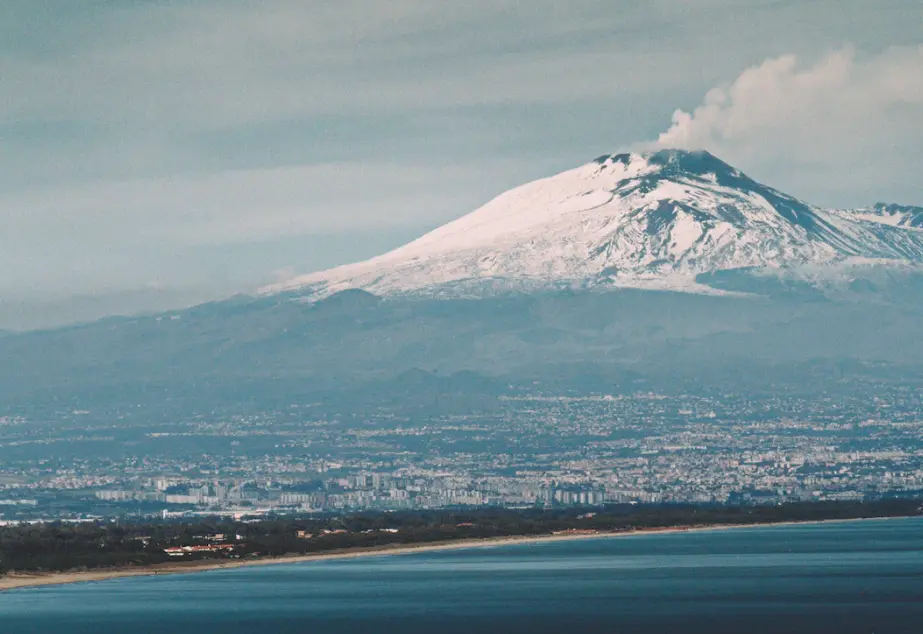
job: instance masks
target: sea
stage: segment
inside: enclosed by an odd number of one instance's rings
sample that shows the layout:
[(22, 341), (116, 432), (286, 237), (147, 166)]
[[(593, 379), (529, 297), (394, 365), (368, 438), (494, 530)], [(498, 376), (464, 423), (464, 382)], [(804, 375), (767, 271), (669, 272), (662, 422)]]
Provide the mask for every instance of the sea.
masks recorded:
[(852, 634), (923, 633), (923, 518), (913, 518), (659, 534), (519, 544), (208, 571), (180, 575), (133, 578), (15, 590), (0, 594), (0, 634), (126, 633), (207, 634), (265, 633), (338, 634), (620, 633), (785, 634), (810, 633)]

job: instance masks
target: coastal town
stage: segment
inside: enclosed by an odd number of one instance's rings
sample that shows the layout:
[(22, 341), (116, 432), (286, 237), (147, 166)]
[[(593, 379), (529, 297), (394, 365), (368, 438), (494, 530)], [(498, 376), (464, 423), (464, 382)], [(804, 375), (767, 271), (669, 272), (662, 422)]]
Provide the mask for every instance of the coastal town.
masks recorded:
[(772, 504), (795, 501), (859, 500), (923, 492), (923, 396), (913, 390), (880, 388), (875, 394), (820, 399), (723, 395), (699, 396), (646, 393), (590, 396), (531, 394), (502, 397), (491, 410), (465, 415), (428, 416), (424, 421), (391, 412), (369, 417), (318, 417), (309, 405), (245, 415), (215, 415), (140, 425), (102, 420), (91, 412), (70, 412), (40, 425), (24, 416), (0, 419), (0, 522), (130, 516), (163, 518), (194, 515), (252, 517), (281, 514), (452, 508), (593, 506), (620, 503)]

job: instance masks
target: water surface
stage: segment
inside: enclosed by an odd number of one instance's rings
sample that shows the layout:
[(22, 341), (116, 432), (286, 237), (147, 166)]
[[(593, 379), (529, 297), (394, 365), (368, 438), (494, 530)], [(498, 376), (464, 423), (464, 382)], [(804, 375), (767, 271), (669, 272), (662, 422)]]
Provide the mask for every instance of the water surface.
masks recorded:
[(923, 518), (915, 518), (552, 542), (213, 571), (182, 575), (111, 580), (65, 586), (23, 589), (0, 595), (0, 633), (5, 634), (38, 633), (289, 633), (518, 633), (572, 632), (807, 633), (923, 633)]

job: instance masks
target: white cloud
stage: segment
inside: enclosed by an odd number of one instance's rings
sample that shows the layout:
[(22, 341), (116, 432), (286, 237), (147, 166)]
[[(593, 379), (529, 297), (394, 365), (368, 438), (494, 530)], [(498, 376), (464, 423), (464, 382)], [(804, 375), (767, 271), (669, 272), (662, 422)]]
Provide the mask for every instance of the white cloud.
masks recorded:
[[(171, 246), (205, 246), (265, 240), (287, 236), (425, 225), (452, 217), (485, 198), (482, 167), (442, 162), (410, 165), (356, 161), (259, 170), (225, 171), (211, 174), (87, 184), (32, 192), (0, 202), (0, 227), (3, 236), (12, 237), (27, 232), (39, 218), (46, 223), (45, 237), (71, 241), (92, 240), (94, 236), (118, 236), (122, 242), (144, 241)], [(495, 168), (503, 171), (504, 161), (494, 161)], [(459, 205), (459, 197), (470, 201)]]
[[(571, 33), (590, 33), (600, 28), (596, 11), (564, 9), (556, 2), (545, 0), (530, 11), (516, 10), (513, 2), (468, 2), (403, 0), (371, 4), (357, 0), (333, 3), (279, 0), (269, 3), (138, 4), (129, 10), (111, 12), (96, 27), (99, 36), (66, 56), (43, 58), (8, 56), (0, 59), (7, 95), (0, 102), (0, 117), (32, 120), (73, 115), (107, 123), (115, 121), (138, 126), (225, 127), (249, 122), (344, 112), (355, 113), (535, 102), (562, 103), (612, 94), (605, 66), (635, 63), (637, 55), (629, 47), (619, 52), (575, 40)], [(619, 89), (639, 93), (656, 80), (640, 73), (623, 80)], [(631, 26), (648, 19), (643, 10), (622, 10), (619, 22)], [(518, 30), (507, 28), (511, 16), (523, 22)], [(651, 54), (665, 62), (669, 53)], [(677, 80), (686, 73), (676, 68)]]
[(812, 64), (801, 64), (795, 55), (776, 57), (744, 71), (732, 83), (713, 88), (692, 112), (676, 110), (671, 127), (657, 138), (656, 146), (707, 150), (760, 176), (772, 176), (781, 181), (778, 185), (799, 188), (805, 195), (816, 193), (823, 203), (856, 204), (859, 196), (889, 197), (906, 192), (919, 176), (919, 149), (923, 144), (923, 46), (890, 49), (880, 55), (862, 58), (848, 47), (829, 54)]

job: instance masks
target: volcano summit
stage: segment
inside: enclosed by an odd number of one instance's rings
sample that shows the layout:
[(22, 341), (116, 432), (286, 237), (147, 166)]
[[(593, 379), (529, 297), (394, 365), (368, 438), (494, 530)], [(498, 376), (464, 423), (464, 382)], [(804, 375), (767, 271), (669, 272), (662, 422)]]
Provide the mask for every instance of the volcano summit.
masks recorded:
[(473, 212), (443, 226), (406, 245), (373, 259), (295, 278), (265, 291), (296, 291), (319, 297), (354, 287), (383, 295), (422, 293), (439, 295), (466, 294), (495, 288), (518, 289), (565, 287), (649, 287), (693, 291), (705, 289), (696, 283), (696, 275), (736, 269), (789, 269), (801, 266), (872, 260), (883, 264), (923, 262), (923, 237), (914, 208), (880, 204), (865, 210), (828, 210), (815, 207), (756, 181), (707, 152), (665, 151), (608, 155), (571, 170), (512, 189)]

